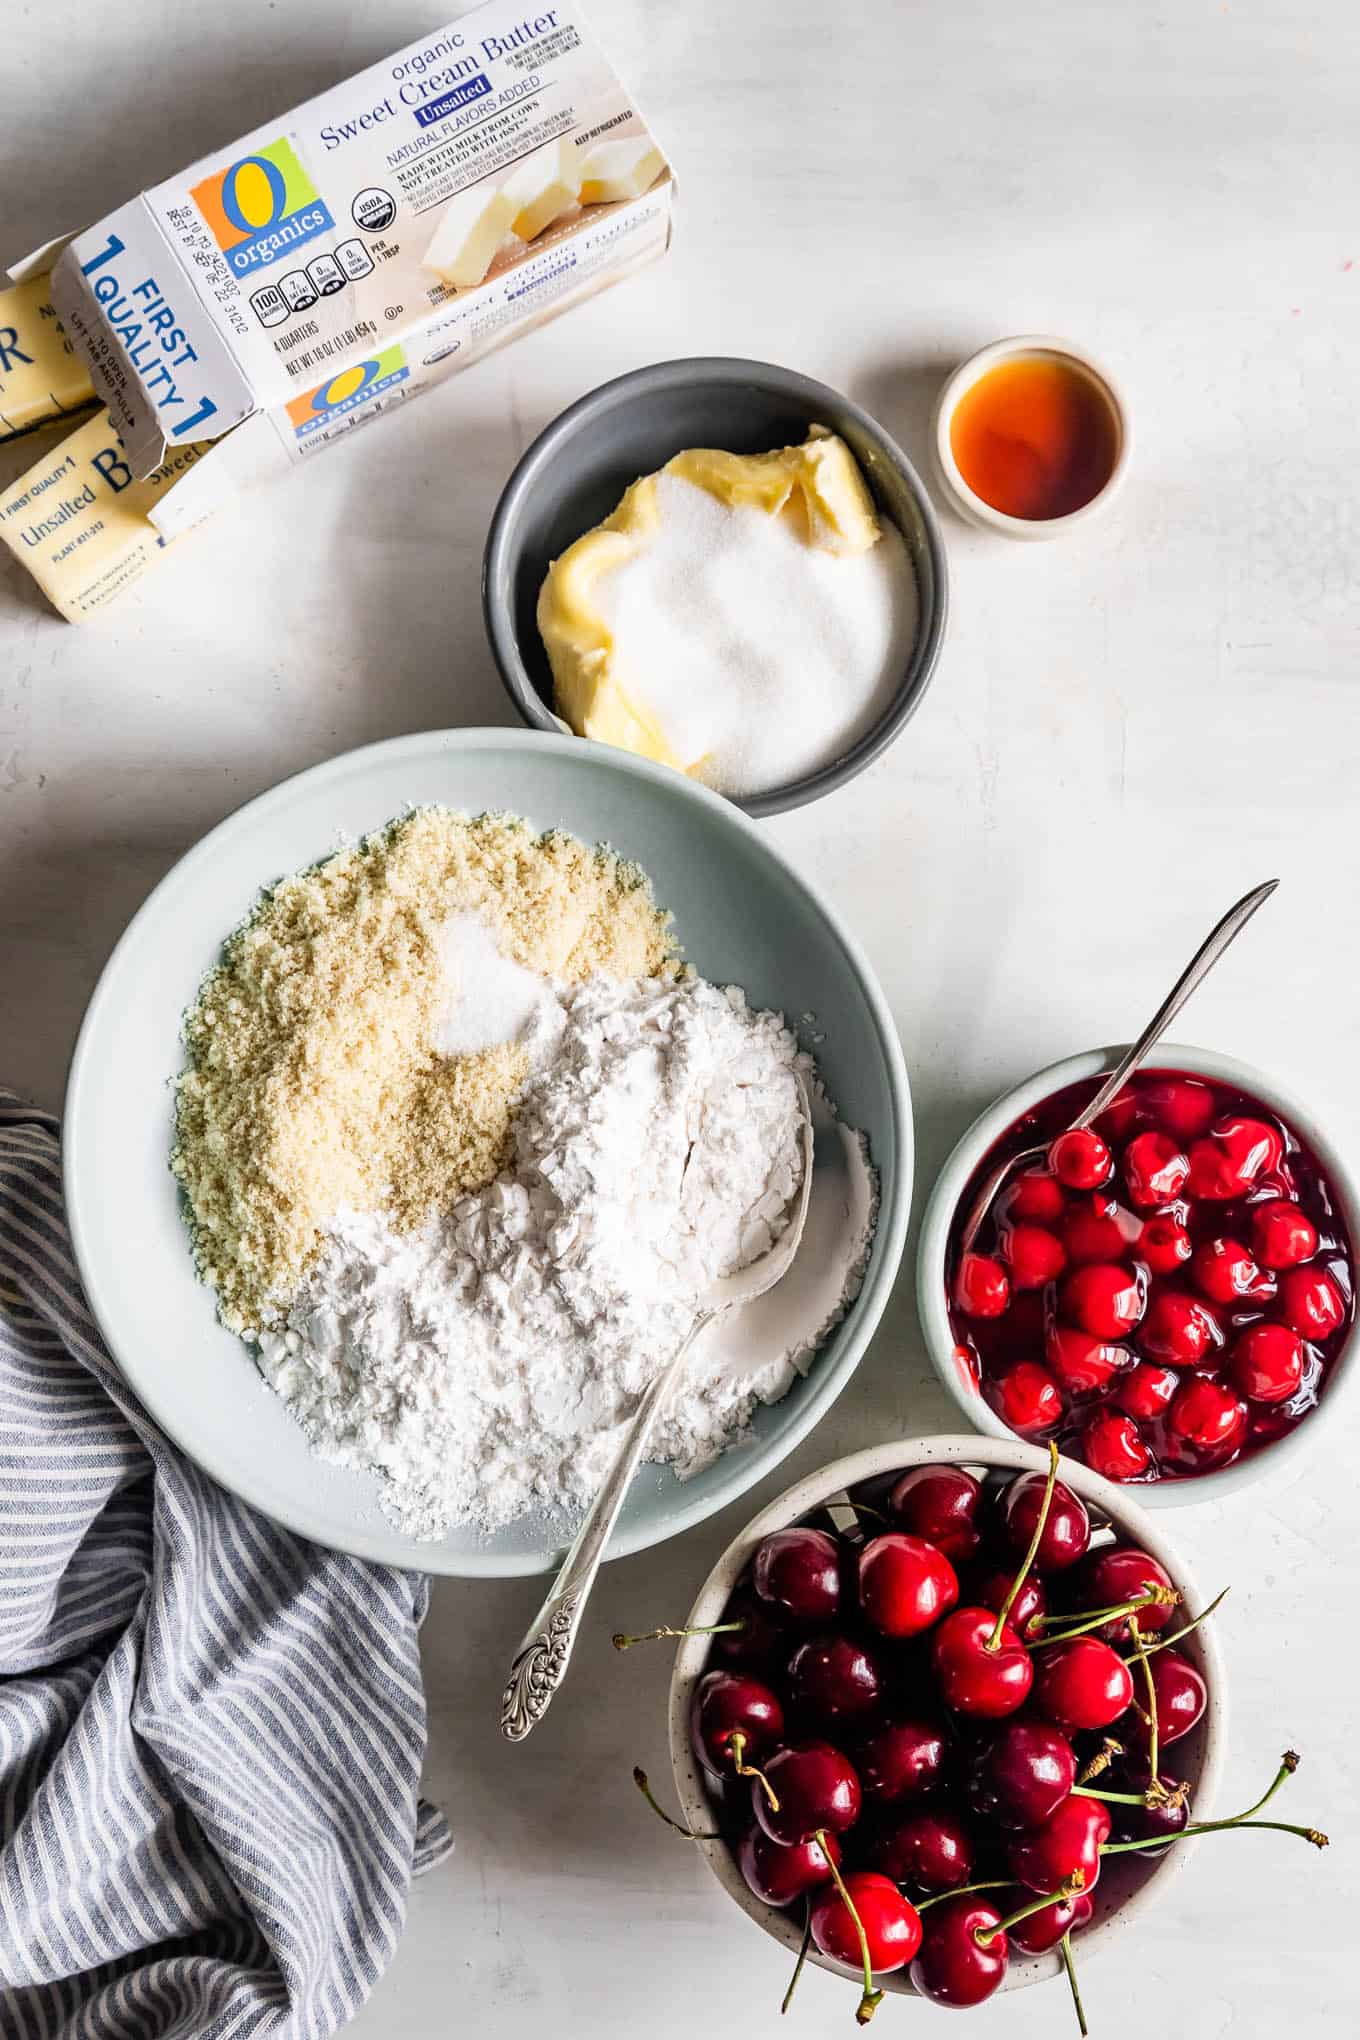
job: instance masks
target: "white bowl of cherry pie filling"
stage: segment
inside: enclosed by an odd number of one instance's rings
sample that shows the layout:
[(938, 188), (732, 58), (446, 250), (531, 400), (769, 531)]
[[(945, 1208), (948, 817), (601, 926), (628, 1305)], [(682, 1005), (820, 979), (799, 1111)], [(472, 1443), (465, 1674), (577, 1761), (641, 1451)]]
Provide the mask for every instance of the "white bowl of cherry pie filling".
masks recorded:
[[(1214, 1051), (1163, 1045), (1087, 1133), (1062, 1135), (1122, 1052), (1096, 1049), (1045, 1068), (995, 1102), (962, 1137), (937, 1179), (924, 1216), (918, 1259), (918, 1303), (925, 1339), (941, 1381), (977, 1430), (1058, 1445), (1105, 1478), (1136, 1486), (1144, 1504), (1173, 1506), (1222, 1496), (1298, 1449), (1356, 1372), (1354, 1248), (1360, 1237), (1360, 1185), (1314, 1115), (1264, 1072)], [(1004, 1155), (1038, 1147), (1045, 1152), (1003, 1182), (968, 1253), (961, 1252), (961, 1227), (985, 1171)]]

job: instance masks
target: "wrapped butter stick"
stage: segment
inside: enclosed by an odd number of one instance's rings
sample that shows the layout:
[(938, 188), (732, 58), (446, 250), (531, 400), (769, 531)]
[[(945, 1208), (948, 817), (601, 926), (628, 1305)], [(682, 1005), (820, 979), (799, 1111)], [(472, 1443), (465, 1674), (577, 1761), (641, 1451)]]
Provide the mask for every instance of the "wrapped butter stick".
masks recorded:
[(0, 289), (0, 442), (92, 407), (96, 399), (88, 371), (65, 334), (51, 302), (47, 277), (43, 275)]

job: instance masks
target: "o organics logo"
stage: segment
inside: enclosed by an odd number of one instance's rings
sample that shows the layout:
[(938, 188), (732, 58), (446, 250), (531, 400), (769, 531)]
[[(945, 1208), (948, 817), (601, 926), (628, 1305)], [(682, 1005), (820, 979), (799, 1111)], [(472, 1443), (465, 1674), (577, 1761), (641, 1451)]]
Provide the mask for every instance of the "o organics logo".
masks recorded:
[(193, 187), (190, 194), (236, 276), (246, 277), (294, 251), (299, 245), (335, 228), (333, 219), (288, 141), (280, 138)]
[(291, 401), (286, 408), (297, 438), (302, 439), (399, 385), (410, 373), (401, 347), (397, 345), (345, 369), (314, 390)]

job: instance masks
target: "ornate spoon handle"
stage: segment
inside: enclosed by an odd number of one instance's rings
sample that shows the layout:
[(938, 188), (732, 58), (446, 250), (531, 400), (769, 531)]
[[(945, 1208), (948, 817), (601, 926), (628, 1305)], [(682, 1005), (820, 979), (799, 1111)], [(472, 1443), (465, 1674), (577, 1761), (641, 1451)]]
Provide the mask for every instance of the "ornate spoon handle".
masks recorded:
[(622, 1452), (586, 1514), (543, 1605), (529, 1629), (514, 1660), (501, 1702), (501, 1730), (509, 1741), (523, 1741), (542, 1718), (566, 1672), (584, 1614), (585, 1606), (611, 1533), (658, 1416), (691, 1346), (715, 1313), (700, 1313), (670, 1364), (655, 1379), (639, 1402)]

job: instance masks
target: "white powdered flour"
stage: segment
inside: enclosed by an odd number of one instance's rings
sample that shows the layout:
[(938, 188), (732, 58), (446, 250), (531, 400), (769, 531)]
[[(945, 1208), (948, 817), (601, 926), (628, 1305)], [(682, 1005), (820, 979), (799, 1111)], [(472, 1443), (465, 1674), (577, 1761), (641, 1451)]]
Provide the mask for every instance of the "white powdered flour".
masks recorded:
[[(555, 990), (563, 1021), (548, 1060), (529, 1075), (516, 1116), (514, 1162), (496, 1180), (415, 1235), (395, 1233), (382, 1213), (339, 1215), (282, 1332), (260, 1335), (260, 1366), (324, 1456), (381, 1474), (384, 1508), (406, 1532), (431, 1539), (456, 1520), (494, 1529), (536, 1506), (574, 1514), (594, 1495), (618, 1448), (620, 1428), (692, 1324), (694, 1297), (710, 1282), (760, 1256), (784, 1228), (801, 1173), (795, 1067), (813, 1089), (816, 1074), (777, 1014), (751, 1011), (741, 994), (702, 981), (594, 980)], [(703, 1334), (660, 1422), (651, 1454), (686, 1475), (702, 1469), (747, 1422), (758, 1400), (776, 1400), (858, 1291), (871, 1237), (876, 1193), (861, 1139), (843, 1130), (847, 1170), (815, 1173), (808, 1248), (777, 1292)], [(517, 987), (506, 981), (505, 1017), (515, 1017)], [(790, 1309), (773, 1305), (788, 1284)]]

